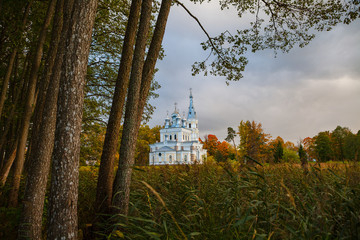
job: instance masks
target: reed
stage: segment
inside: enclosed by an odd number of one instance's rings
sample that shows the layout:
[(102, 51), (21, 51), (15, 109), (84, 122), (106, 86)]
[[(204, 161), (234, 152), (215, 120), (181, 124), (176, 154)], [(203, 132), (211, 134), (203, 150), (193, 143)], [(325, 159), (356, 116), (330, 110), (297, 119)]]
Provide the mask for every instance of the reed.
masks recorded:
[(136, 168), (134, 172), (131, 196), (131, 205), (128, 217), (120, 216), (117, 224), (113, 226), (113, 234), (108, 238), (143, 239), (360, 239), (360, 169), (359, 164), (330, 163), (320, 165), (311, 165), (306, 175), (300, 165), (290, 164), (243, 166), (229, 162), (224, 164), (210, 163), (202, 165), (180, 166), (158, 166)]

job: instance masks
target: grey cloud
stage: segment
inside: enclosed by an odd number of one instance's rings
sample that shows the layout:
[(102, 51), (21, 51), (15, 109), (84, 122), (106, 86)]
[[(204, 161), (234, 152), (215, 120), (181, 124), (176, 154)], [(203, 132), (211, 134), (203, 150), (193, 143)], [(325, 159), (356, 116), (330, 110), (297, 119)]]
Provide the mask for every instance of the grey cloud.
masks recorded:
[[(236, 128), (241, 120), (254, 120), (262, 123), (265, 132), (270, 134), (274, 137), (280, 136), (295, 143), (301, 138), (311, 137), (322, 131), (335, 129), (337, 125), (346, 126), (355, 131), (360, 130), (360, 46), (360, 25), (358, 21), (348, 26), (342, 25), (335, 27), (333, 31), (319, 33), (315, 39), (305, 48), (296, 48), (287, 54), (279, 53), (274, 59), (274, 53), (270, 50), (248, 55), (249, 63), (244, 74), (244, 78), (237, 82), (233, 82), (226, 86), (224, 78), (211, 76), (205, 77), (201, 75), (195, 77), (191, 76), (191, 65), (196, 61), (203, 60), (208, 55), (200, 48), (200, 43), (206, 39), (194, 21), (179, 8), (174, 8), (171, 12), (163, 44), (166, 56), (164, 60), (156, 64), (160, 71), (155, 75), (162, 87), (159, 91), (160, 97), (152, 102), (157, 108), (149, 125), (162, 125), (167, 110), (171, 112), (174, 108), (173, 103), (177, 102), (181, 111), (187, 111), (189, 88), (193, 88), (194, 101), (199, 120), (200, 136), (211, 133), (217, 135), (219, 139), (225, 138), (228, 126)], [(216, 34), (222, 29), (239, 25), (239, 19), (230, 12), (216, 14), (218, 7), (211, 6), (209, 13), (203, 4), (200, 9), (197, 5), (193, 14), (198, 13), (200, 19), (210, 32)]]

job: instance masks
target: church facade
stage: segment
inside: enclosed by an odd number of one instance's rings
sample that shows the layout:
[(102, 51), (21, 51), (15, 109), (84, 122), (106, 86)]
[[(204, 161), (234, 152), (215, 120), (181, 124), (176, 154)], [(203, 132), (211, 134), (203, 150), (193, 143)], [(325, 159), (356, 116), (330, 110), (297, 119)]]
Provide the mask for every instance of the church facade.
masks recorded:
[(149, 163), (151, 165), (163, 165), (203, 163), (203, 162), (206, 157), (207, 150), (203, 149), (203, 145), (199, 140), (199, 136), (198, 121), (194, 107), (193, 97), (190, 89), (190, 101), (189, 108), (186, 119), (185, 116), (181, 117), (175, 104), (175, 109), (173, 113), (165, 118), (165, 125), (160, 131), (160, 141), (154, 144), (150, 144)]

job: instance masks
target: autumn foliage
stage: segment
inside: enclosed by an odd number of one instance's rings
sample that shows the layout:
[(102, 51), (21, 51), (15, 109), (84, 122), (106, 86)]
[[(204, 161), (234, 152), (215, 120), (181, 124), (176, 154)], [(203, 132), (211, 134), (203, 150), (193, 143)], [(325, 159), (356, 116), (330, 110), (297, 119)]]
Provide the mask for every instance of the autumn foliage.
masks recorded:
[(235, 159), (235, 151), (234, 147), (229, 144), (228, 142), (224, 141), (220, 142), (216, 136), (211, 134), (210, 134), (206, 136), (205, 137), (203, 142), (200, 138), (201, 143), (203, 143), (203, 149), (207, 149), (208, 155), (209, 155), (214, 157), (216, 161), (220, 162), (225, 161), (228, 159)]
[[(337, 127), (332, 131), (321, 132), (317, 135), (313, 137), (307, 137), (301, 140), (296, 144), (290, 141), (286, 141), (281, 137), (272, 138), (270, 134), (265, 133), (263, 129), (262, 124), (254, 121), (241, 121), (236, 132), (230, 127), (228, 129), (228, 136), (225, 141), (221, 142), (215, 135), (211, 134), (207, 135), (202, 142), (205, 148), (208, 152), (208, 156), (212, 156), (217, 162), (226, 161), (227, 159), (236, 160), (242, 163), (251, 162), (270, 163), (300, 163), (299, 147), (302, 146), (301, 152), (303, 161), (316, 161), (320, 162), (335, 161), (360, 161), (360, 131), (356, 134), (352, 133), (350, 129), (346, 127)], [(234, 140), (238, 136), (240, 140)]]

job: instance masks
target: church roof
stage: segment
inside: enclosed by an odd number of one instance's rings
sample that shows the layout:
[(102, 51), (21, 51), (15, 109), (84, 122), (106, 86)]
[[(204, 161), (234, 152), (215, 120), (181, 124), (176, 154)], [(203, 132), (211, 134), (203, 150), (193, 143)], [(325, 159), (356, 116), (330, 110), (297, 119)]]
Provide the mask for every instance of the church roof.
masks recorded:
[(161, 148), (156, 151), (161, 152), (176, 151), (175, 150), (167, 146), (165, 146)]

